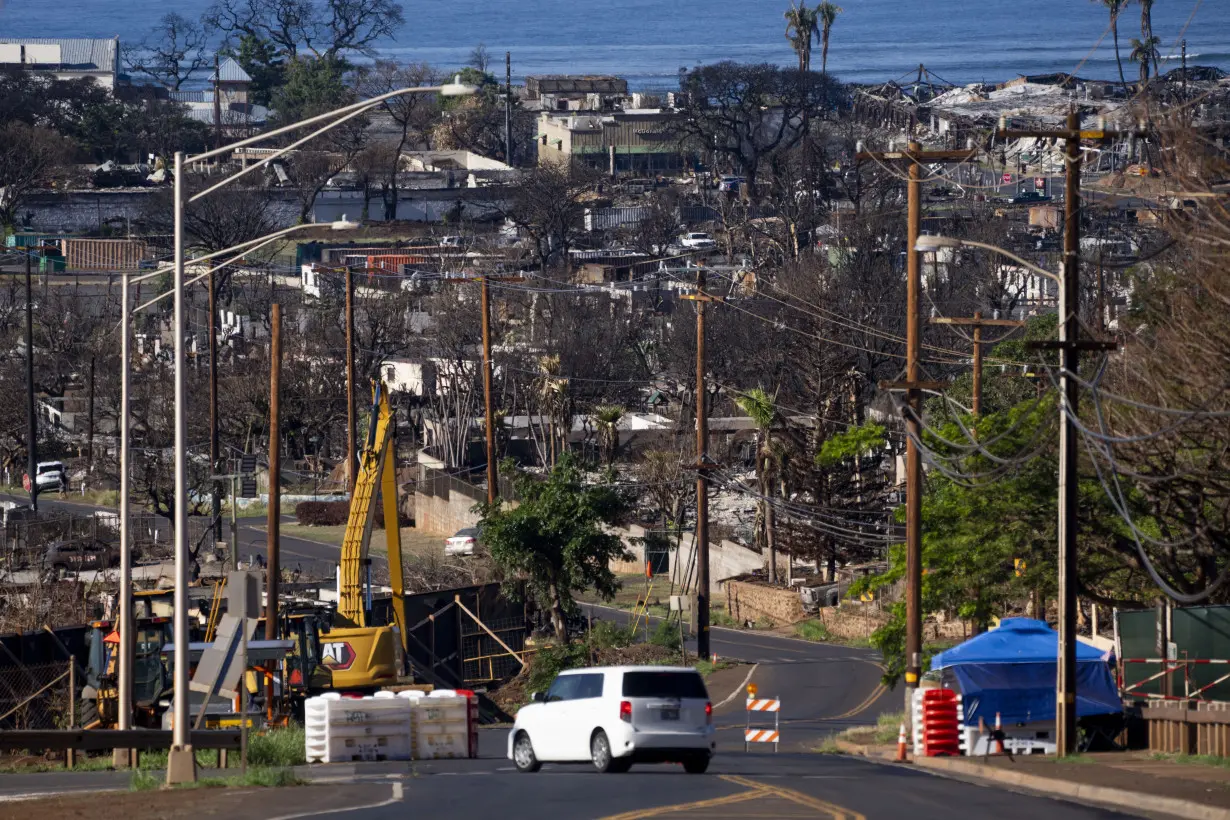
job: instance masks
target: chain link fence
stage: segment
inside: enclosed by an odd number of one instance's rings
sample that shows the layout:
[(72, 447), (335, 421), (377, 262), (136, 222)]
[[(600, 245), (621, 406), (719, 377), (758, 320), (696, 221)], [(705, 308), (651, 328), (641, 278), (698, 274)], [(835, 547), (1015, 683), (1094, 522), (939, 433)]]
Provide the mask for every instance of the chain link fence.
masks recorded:
[(70, 661), (57, 661), (47, 663), (27, 665), (21, 664), (0, 667), (0, 730), (32, 730), (63, 729), (80, 723), (68, 720), (75, 698), (70, 686), (73, 677), (70, 673)]

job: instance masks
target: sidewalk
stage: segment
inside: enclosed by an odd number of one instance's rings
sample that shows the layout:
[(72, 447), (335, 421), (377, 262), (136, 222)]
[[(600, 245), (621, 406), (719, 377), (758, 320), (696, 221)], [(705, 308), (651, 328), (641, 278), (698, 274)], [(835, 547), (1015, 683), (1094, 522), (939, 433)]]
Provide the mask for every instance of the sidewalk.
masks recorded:
[[(1195, 762), (1180, 762), (1171, 758), (1155, 758), (1147, 751), (1080, 755), (1063, 761), (1047, 756), (1029, 756), (974, 758), (921, 758), (912, 763), (919, 768), (957, 777), (994, 781), (997, 785), (1028, 789), (1056, 797), (1199, 820), (1230, 820), (1230, 768)], [(892, 761), (895, 756), (895, 747), (857, 745), (839, 741), (838, 746), (847, 753)]]

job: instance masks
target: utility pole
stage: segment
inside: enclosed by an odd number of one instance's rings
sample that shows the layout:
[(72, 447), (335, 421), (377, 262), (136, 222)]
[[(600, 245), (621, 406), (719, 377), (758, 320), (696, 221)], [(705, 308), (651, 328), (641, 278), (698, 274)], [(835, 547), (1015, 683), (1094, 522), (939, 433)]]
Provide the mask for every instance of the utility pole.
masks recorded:
[(347, 484), (348, 494), (353, 498), (357, 477), (356, 433), (357, 425), (357, 412), (355, 396), (354, 315), (354, 284), (353, 269), (349, 264), (345, 266), (345, 332), (347, 399), (347, 440), (346, 444), (347, 458)]
[(494, 504), (498, 494), (498, 475), (497, 471), (494, 421), (491, 349), (489, 275), (484, 272), (481, 278), (481, 300), (483, 365), (483, 380), (485, 411), (486, 447), (487, 500), (489, 504)]
[[(208, 342), (210, 393), (210, 464), (211, 476), (222, 472), (219, 463), (220, 457), (218, 403), (218, 384), (216, 315), (216, 289), (215, 274), (211, 271), (207, 277), (208, 287)], [(222, 488), (220, 482), (214, 480), (212, 487), (211, 514), (213, 518), (214, 538), (215, 543), (223, 539), (221, 516), (221, 494)]]
[[(221, 101), (219, 92), (220, 84), (220, 66), (219, 55), (215, 52), (214, 62), (213, 85), (213, 107), (215, 148), (221, 148), (222, 142)], [(212, 466), (216, 471), (216, 463)], [(212, 285), (212, 274), (210, 278)]]
[(706, 347), (705, 324), (706, 302), (722, 300), (705, 291), (706, 273), (702, 265), (696, 271), (696, 293), (681, 296), (696, 302), (697, 315), (696, 336), (696, 433), (697, 475), (696, 490), (697, 520), (695, 534), (696, 573), (697, 585), (696, 605), (697, 649), (699, 659), (707, 659), (711, 656), (710, 633), (710, 589), (708, 521), (708, 450), (709, 440), (706, 377)]
[[(280, 333), (281, 327), (281, 316), (280, 305), (275, 303), (272, 307), (271, 320), (270, 373), (269, 474), (269, 499), (267, 513), (267, 573), (266, 638), (272, 640), (277, 638), (278, 626), (278, 597), (280, 574), (279, 545), (280, 529), (280, 382), (282, 353)], [(272, 678), (267, 678), (268, 703), (272, 703)]]
[(511, 78), (511, 52), (506, 50), (506, 77), (505, 100), (505, 140), (506, 164), (513, 166), (512, 149), (512, 101)]
[(87, 406), (87, 473), (92, 471), (94, 452), (95, 414), (95, 389), (96, 357), (92, 355), (90, 359)]
[(1078, 485), (1077, 463), (1079, 436), (1074, 420), (1078, 407), (1078, 383), (1074, 377), (1078, 372), (1080, 350), (1114, 350), (1116, 344), (1094, 341), (1081, 341), (1079, 337), (1079, 267), (1081, 138), (1104, 140), (1110, 135), (1104, 131), (1081, 131), (1079, 116), (1074, 108), (1069, 111), (1065, 129), (1051, 131), (1023, 131), (1008, 129), (1002, 119), (997, 134), (1001, 139), (1016, 138), (1064, 139), (1065, 145), (1065, 218), (1064, 255), (1059, 291), (1058, 342), (1030, 342), (1027, 349), (1059, 350), (1059, 390), (1060, 396), (1058, 550), (1059, 641), (1056, 698), (1056, 751), (1061, 757), (1075, 753), (1077, 743), (1076, 716), (1077, 517)]
[(35, 513), (38, 509), (37, 498), (38, 493), (37, 476), (37, 421), (35, 399), (34, 370), (32, 276), (32, 255), (28, 250), (26, 255), (25, 284), (26, 314), (25, 336), (27, 405), (27, 471), (29, 484), (30, 506)]
[(1025, 325), (1023, 321), (1000, 319), (984, 319), (982, 311), (976, 311), (972, 317), (964, 318), (935, 317), (930, 319), (931, 324), (973, 326), (972, 414), (976, 420), (982, 416), (983, 327), (1000, 327), (1019, 328)]
[(942, 389), (946, 384), (920, 381), (921, 337), (921, 273), (920, 256), (916, 248), (921, 229), (921, 203), (922, 167), (924, 163), (968, 161), (977, 157), (977, 149), (925, 151), (918, 142), (909, 142), (906, 152), (857, 152), (856, 160), (877, 160), (881, 162), (908, 161), (907, 298), (906, 382), (880, 382), (880, 389), (906, 390), (908, 411), (905, 421), (907, 433), (906, 481), (906, 630), (905, 707), (906, 721), (910, 723), (912, 692), (918, 687), (921, 674), (922, 636), (921, 580), (922, 576), (921, 522), (922, 462), (918, 443), (921, 436), (922, 389)]

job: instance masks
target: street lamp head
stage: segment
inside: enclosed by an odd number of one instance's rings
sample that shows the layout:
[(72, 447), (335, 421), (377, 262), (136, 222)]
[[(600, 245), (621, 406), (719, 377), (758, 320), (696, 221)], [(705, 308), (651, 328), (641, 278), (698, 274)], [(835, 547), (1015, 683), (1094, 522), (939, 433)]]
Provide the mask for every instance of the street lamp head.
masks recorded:
[(461, 82), (460, 75), (455, 75), (453, 82), (444, 84), (440, 88), (440, 92), (441, 96), (465, 96), (475, 94), (478, 90), (476, 86), (466, 84)]
[(355, 230), (361, 228), (361, 223), (347, 220), (347, 219), (344, 213), (341, 219), (332, 222), (330, 226), (332, 231), (342, 231)]
[(928, 253), (935, 252), (941, 249), (950, 248), (954, 249), (962, 247), (963, 243), (962, 240), (954, 238), (934, 235), (922, 235), (917, 239), (914, 250), (920, 253)]

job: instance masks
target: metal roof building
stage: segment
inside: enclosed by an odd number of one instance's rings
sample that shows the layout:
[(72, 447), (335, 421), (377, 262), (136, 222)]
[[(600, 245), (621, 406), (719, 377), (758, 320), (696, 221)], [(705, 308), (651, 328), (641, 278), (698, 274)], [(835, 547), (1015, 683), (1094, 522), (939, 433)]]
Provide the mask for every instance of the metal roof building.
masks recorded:
[(0, 36), (0, 66), (20, 66), (32, 71), (47, 73), (64, 80), (92, 78), (102, 87), (114, 89), (119, 72), (119, 38), (99, 39), (71, 38), (12, 38)]

